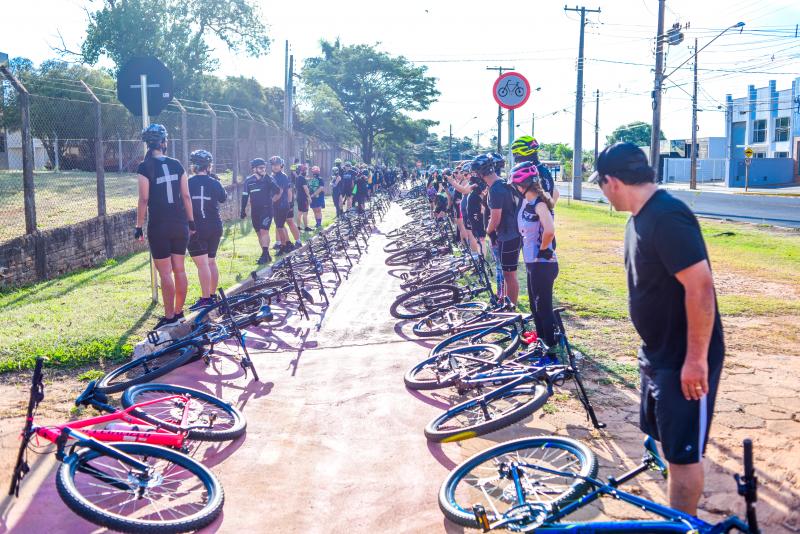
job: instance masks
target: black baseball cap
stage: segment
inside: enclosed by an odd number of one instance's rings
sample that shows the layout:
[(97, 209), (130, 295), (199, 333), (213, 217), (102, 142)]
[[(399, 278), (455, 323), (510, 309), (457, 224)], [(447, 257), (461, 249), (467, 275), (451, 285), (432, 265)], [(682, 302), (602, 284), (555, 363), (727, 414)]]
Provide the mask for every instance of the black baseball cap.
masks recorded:
[(589, 183), (597, 183), (603, 175), (611, 175), (630, 185), (643, 183), (654, 182), (655, 174), (653, 169), (648, 162), (647, 157), (642, 149), (630, 142), (619, 142), (605, 148), (598, 156), (595, 166), (596, 170), (589, 178)]

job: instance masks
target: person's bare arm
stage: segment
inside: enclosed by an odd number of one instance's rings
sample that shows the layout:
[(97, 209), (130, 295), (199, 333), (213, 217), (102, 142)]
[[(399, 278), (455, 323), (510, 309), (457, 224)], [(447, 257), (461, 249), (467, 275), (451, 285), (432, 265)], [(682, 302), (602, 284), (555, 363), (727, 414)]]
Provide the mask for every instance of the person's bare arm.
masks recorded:
[(188, 222), (194, 222), (193, 209), (190, 192), (189, 193), (188, 178), (185, 173), (181, 176), (180, 183), (181, 197), (183, 202), (186, 215)]
[(303, 188), (305, 192), (306, 197), (309, 198), (311, 197), (310, 190), (309, 192), (309, 188), (307, 185), (303, 185)]
[(685, 293), (685, 306), (687, 318), (687, 349), (686, 358), (681, 373), (681, 388), (686, 400), (698, 400), (704, 395), (708, 393), (708, 352), (715, 319), (715, 294), (712, 274), (707, 260), (702, 260), (674, 275), (683, 286)]
[(487, 231), (487, 234), (491, 234), (496, 231), (500, 223), (502, 216), (502, 209), (498, 208), (499, 209), (490, 209), (490, 216), (486, 231)]
[(448, 182), (452, 185), (455, 190), (463, 194), (468, 194), (473, 190), (474, 186), (470, 184), (466, 185), (462, 185), (451, 177), (448, 177)]
[(144, 176), (140, 174), (138, 177), (138, 201), (137, 210), (136, 227), (140, 228), (143, 226), (146, 214), (149, 197), (149, 180)]
[(542, 236), (540, 249), (543, 250), (548, 248), (552, 242), (555, 236), (554, 225), (554, 221), (550, 211), (544, 203), (541, 202), (536, 205), (536, 212), (539, 217), (539, 220), (542, 227)]
[(556, 204), (560, 196), (560, 193), (557, 187), (558, 186), (554, 186), (552, 195), (551, 195), (553, 202), (554, 206)]

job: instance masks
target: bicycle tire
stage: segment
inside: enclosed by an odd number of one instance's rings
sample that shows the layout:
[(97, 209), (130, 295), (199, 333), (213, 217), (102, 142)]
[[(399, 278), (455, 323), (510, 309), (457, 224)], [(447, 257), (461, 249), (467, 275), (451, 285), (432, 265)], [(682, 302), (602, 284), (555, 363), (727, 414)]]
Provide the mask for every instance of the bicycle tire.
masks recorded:
[(198, 348), (192, 344), (178, 343), (177, 347), (169, 347), (141, 357), (131, 361), (109, 372), (99, 380), (96, 386), (97, 391), (107, 394), (118, 393), (134, 385), (149, 382), (174, 370), (188, 363), (198, 355)]
[[(511, 425), (533, 413), (546, 403), (551, 394), (548, 387), (540, 381), (534, 382), (502, 392), (491, 391), (479, 397), (465, 401), (445, 411), (426, 425), (424, 432), (429, 441), (440, 442), (449, 442), (460, 441), (493, 432)], [(466, 416), (469, 420), (469, 414), (478, 414), (479, 422), (463, 424), (459, 418)], [(491, 418), (491, 411), (495, 411), (500, 415)]]
[[(489, 307), (488, 303), (478, 302), (466, 302), (457, 304), (432, 312), (416, 323), (412, 328), (413, 333), (419, 337), (432, 337), (439, 336), (451, 333), (454, 329), (468, 321), (485, 313)], [(445, 315), (448, 322), (448, 326), (441, 326), (439, 321), (445, 319)]]
[[(503, 497), (516, 494), (509, 490), (513, 488), (513, 481), (507, 478), (494, 477), (490, 476), (508, 454), (510, 461), (519, 461), (526, 451), (540, 452), (544, 456), (549, 456), (551, 450), (555, 450), (554, 458), (546, 460), (555, 469), (565, 471), (564, 464), (574, 461), (575, 469), (570, 466), (570, 471), (579, 475), (592, 478), (596, 477), (598, 469), (597, 457), (594, 452), (581, 442), (569, 438), (550, 436), (546, 437), (524, 438), (502, 443), (473, 455), (452, 470), (441, 486), (438, 497), (439, 506), (445, 517), (454, 523), (469, 528), (480, 528), (472, 511), (472, 507), (480, 502), (477, 495), (484, 500), (488, 494), (497, 494)], [(586, 494), (591, 488), (591, 484), (580, 478), (572, 477), (568, 478), (562, 477), (565, 481), (565, 490), (548, 502), (555, 509), (559, 509)], [(486, 464), (485, 471), (486, 475), (480, 478), (474, 475), (481, 486), (481, 491), (468, 492), (475, 484), (470, 485), (467, 479), (476, 469), (481, 471), (482, 464)], [(499, 519), (494, 512), (496, 506), (486, 505), (485, 508), (491, 522)], [(476, 495), (475, 499), (466, 497), (467, 502), (459, 503), (462, 497), (455, 494), (466, 492)], [(558, 479), (550, 478), (546, 485), (552, 488)], [(541, 501), (541, 492), (529, 491), (529, 495), (533, 495)], [(487, 484), (494, 484), (487, 492)], [(537, 460), (541, 465), (546, 462)], [(524, 481), (530, 483), (526, 477)]]
[(422, 287), (405, 293), (398, 297), (393, 303), (390, 308), (390, 312), (392, 316), (398, 319), (417, 319), (424, 316), (437, 309), (458, 303), (461, 298), (461, 289), (459, 286), (442, 284)]
[(432, 256), (432, 253), (430, 249), (425, 247), (412, 247), (389, 255), (385, 260), (385, 265), (394, 267), (415, 264)]
[[(485, 360), (497, 361), (502, 357), (503, 349), (497, 345), (485, 344), (478, 344), (454, 348), (446, 353), (448, 357), (446, 361), (442, 361), (443, 352), (428, 358), (420, 362), (407, 371), (404, 377), (404, 383), (411, 390), (434, 390), (453, 386), (460, 372), (478, 371), (486, 365), (460, 356), (461, 352), (468, 356), (478, 357)], [(458, 368), (453, 368), (454, 363)]]
[[(104, 509), (92, 502), (86, 490), (78, 489), (82, 484), (76, 480), (76, 474), (101, 468), (103, 458), (107, 459), (118, 467), (120, 463), (91, 448), (82, 448), (67, 457), (57, 471), (56, 480), (57, 491), (64, 502), (76, 514), (93, 523), (115, 530), (126, 532), (166, 534), (195, 531), (212, 523), (222, 511), (224, 500), (224, 492), (219, 482), (212, 472), (198, 462), (183, 454), (164, 447), (146, 444), (120, 442), (112, 445), (119, 450), (151, 465), (157, 465), (153, 460), (164, 462), (171, 471), (169, 476), (170, 484), (176, 482), (173, 466), (177, 466), (192, 476), (190, 483), (201, 484), (206, 494), (199, 510), (184, 518), (168, 519), (161, 516), (160, 507), (151, 520), (127, 517)], [(134, 487), (127, 491), (107, 483), (96, 477), (91, 477), (96, 491), (104, 489), (103, 502), (107, 505), (113, 504), (108, 500), (112, 491), (119, 491), (120, 497), (128, 501), (124, 506), (129, 508)], [(144, 495), (163, 496), (167, 494), (167, 484), (155, 484), (144, 489)], [(115, 479), (116, 484), (131, 485), (126, 472), (120, 477), (107, 476)], [(157, 487), (163, 492), (158, 495), (152, 490)], [(135, 503), (144, 504), (142, 498), (138, 498)], [(136, 509), (136, 504), (132, 507), (141, 514), (142, 508)]]
[(429, 356), (435, 356), (441, 352), (457, 346), (462, 346), (478, 344), (491, 344), (503, 346), (503, 357), (506, 358), (515, 352), (522, 342), (519, 331), (512, 325), (495, 328), (491, 332), (487, 332), (490, 328), (486, 326), (477, 326), (455, 333), (441, 341), (431, 349)]
[[(190, 409), (190, 414), (193, 418), (189, 422), (189, 427), (201, 423), (201, 418), (210, 416), (212, 427), (207, 429), (203, 428), (192, 428), (186, 433), (189, 439), (201, 441), (227, 441), (236, 439), (246, 432), (246, 421), (243, 414), (232, 405), (210, 394), (191, 388), (167, 384), (148, 383), (133, 386), (122, 392), (121, 403), (126, 409), (150, 399), (143, 398), (150, 394), (156, 394), (156, 398), (177, 395), (188, 395), (193, 401), (202, 400), (200, 413), (195, 409)], [(139, 418), (176, 433), (185, 431), (185, 427), (181, 425), (180, 418), (183, 414), (183, 406), (175, 406), (171, 401), (168, 407), (157, 402), (146, 406), (133, 408), (130, 412)], [(153, 413), (156, 409), (162, 413)]]

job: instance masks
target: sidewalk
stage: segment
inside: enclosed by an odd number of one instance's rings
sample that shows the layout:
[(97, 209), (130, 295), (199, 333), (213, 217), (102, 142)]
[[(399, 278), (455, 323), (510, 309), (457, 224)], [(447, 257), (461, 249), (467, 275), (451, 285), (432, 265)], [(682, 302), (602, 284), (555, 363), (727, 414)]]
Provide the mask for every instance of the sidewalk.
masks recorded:
[[(777, 196), (782, 197), (796, 197), (800, 196), (800, 184), (781, 187), (767, 188), (749, 188), (746, 193), (743, 188), (731, 188), (726, 186), (721, 182), (711, 182), (707, 183), (698, 183), (695, 192), (699, 193), (708, 192), (723, 194), (742, 195)], [(665, 189), (692, 192), (688, 183), (660, 183), (660, 187)], [(595, 190), (599, 192), (599, 186), (584, 181), (581, 188)], [(558, 180), (555, 184), (564, 187), (571, 187), (571, 181), (564, 181)]]

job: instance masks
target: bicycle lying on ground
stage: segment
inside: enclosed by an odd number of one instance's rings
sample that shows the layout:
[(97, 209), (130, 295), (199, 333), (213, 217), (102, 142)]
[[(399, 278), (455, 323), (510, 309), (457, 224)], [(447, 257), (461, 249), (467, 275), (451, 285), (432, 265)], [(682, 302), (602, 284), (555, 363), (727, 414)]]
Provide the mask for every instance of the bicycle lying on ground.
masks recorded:
[[(732, 516), (714, 525), (695, 517), (620, 489), (621, 485), (647, 470), (657, 470), (667, 477), (666, 465), (659, 455), (654, 439), (648, 437), (645, 441), (645, 451), (640, 465), (618, 477), (609, 477), (607, 483), (597, 479), (598, 465), (595, 453), (580, 441), (559, 437), (537, 437), (520, 439), (500, 444), (476, 454), (455, 468), (444, 482), (439, 493), (439, 506), (446, 517), (459, 525), (488, 531), (502, 528), (516, 532), (581, 533), (613, 533), (628, 532), (647, 533), (666, 532), (702, 534), (718, 534), (734, 530), (751, 534), (759, 534), (759, 529), (755, 509), (757, 497), (757, 480), (754, 472), (751, 440), (744, 440), (744, 476), (735, 475), (739, 495), (743, 496), (746, 504), (746, 520)], [(662, 520), (645, 520), (573, 522), (564, 520), (568, 516), (604, 496), (608, 496), (658, 516)]]
[[(185, 439), (232, 439), (232, 435), (244, 430), (242, 414), (236, 415), (235, 432), (214, 433), (215, 416), (204, 419), (197, 411), (206, 403), (214, 405), (217, 413), (224, 403), (211, 396), (186, 388), (152, 384), (131, 392), (127, 401), (132, 403), (120, 412), (107, 405), (91, 386), (75, 402), (95, 405), (111, 413), (81, 421), (49, 426), (34, 426), (35, 411), (44, 397), (41, 357), (35, 365), (21, 443), (8, 494), (18, 496), (21, 481), (30, 469), (26, 458), (31, 438), (40, 437), (56, 445), (55, 456), (61, 463), (56, 473), (56, 487), (61, 498), (71, 510), (90, 522), (118, 531), (166, 533), (193, 531), (208, 525), (221, 513), (224, 501), (223, 489), (214, 474), (200, 463), (180, 452), (163, 446), (182, 447)], [(124, 427), (96, 430), (85, 427), (119, 420)], [(133, 401), (155, 391), (162, 396), (142, 402)], [(172, 405), (172, 411), (164, 412), (164, 400)], [(239, 412), (229, 406), (228, 414)]]

